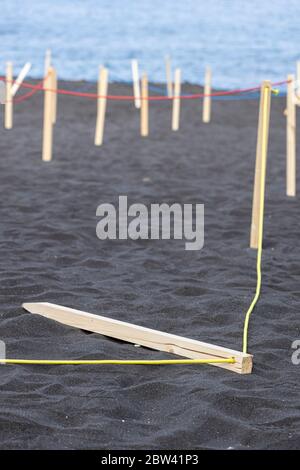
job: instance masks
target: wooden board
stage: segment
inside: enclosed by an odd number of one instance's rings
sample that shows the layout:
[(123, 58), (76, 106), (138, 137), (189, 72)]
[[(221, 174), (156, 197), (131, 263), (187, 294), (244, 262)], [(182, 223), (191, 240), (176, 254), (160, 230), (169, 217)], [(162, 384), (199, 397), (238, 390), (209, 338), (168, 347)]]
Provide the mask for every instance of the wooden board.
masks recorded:
[(232, 364), (228, 363), (211, 364), (242, 374), (249, 374), (252, 370), (252, 355), (187, 338), (120, 321), (105, 317), (70, 308), (49, 303), (24, 303), (23, 308), (32, 313), (37, 314), (69, 326), (82, 329), (143, 346), (153, 349), (166, 352), (193, 359), (226, 359), (234, 357), (236, 362)]

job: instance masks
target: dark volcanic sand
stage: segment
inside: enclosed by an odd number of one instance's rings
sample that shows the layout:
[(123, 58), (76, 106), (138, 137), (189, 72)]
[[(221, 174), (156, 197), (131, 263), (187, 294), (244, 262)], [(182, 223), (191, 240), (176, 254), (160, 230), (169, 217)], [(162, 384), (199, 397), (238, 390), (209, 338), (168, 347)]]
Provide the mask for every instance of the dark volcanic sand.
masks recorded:
[[(20, 305), (25, 301), (48, 301), (241, 350), (243, 319), (255, 290), (256, 276), (256, 253), (249, 249), (249, 238), (258, 108), (258, 101), (214, 101), (212, 108), (212, 123), (204, 126), (201, 121), (202, 105), (200, 101), (185, 101), (182, 107), (181, 129), (177, 134), (170, 130), (170, 102), (157, 102), (150, 105), (150, 138), (139, 137), (139, 115), (130, 102), (109, 102), (104, 145), (100, 148), (94, 147), (95, 105), (94, 100), (59, 96), (58, 119), (54, 134), (54, 159), (49, 165), (40, 161), (43, 107), (42, 94), (15, 106), (14, 130), (0, 132), (1, 236), (1, 339), (6, 342), (8, 358), (117, 358), (156, 359), (170, 356), (64, 326), (24, 311)], [(291, 343), (299, 337), (300, 223), (298, 198), (290, 199), (285, 196), (285, 136), (284, 99), (273, 97), (268, 165), (262, 295), (250, 323), (249, 349), (254, 355), (253, 375), (243, 376), (212, 366), (3, 366), (0, 371), (0, 436), (2, 449), (77, 449), (81, 448), (138, 449), (208, 449), (300, 448), (300, 427), (299, 366), (293, 365)], [(184, 251), (184, 241), (100, 241), (95, 234), (97, 205), (103, 202), (116, 203), (120, 194), (128, 196), (130, 202), (205, 203), (205, 247), (200, 251)], [(61, 84), (76, 89), (95, 90), (95, 85), (83, 83)], [(109, 92), (131, 94), (130, 87), (113, 85)], [(185, 86), (185, 90), (194, 91), (198, 88)]]

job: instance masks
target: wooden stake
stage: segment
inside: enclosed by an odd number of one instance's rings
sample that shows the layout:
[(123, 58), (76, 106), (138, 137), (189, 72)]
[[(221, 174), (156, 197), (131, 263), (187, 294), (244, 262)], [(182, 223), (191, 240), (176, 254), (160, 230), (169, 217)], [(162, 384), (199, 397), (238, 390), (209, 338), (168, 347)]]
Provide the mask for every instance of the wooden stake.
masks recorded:
[(140, 88), (139, 72), (138, 67), (138, 62), (135, 58), (131, 61), (132, 69), (133, 89), (135, 99), (134, 101), (136, 109), (141, 107), (141, 104), (140, 95), (141, 97)]
[(148, 82), (147, 75), (143, 74), (141, 82), (142, 96), (141, 105), (140, 122), (141, 136), (145, 137), (148, 136), (149, 132), (149, 111), (148, 90)]
[(49, 303), (24, 303), (23, 308), (34, 314), (38, 314), (47, 318), (69, 326), (97, 333), (131, 343), (140, 345), (149, 348), (193, 359), (225, 359), (234, 358), (236, 363), (219, 363), (211, 364), (242, 374), (249, 374), (252, 370), (252, 355), (187, 338), (128, 323), (70, 308)]
[(173, 102), (172, 117), (172, 130), (174, 131), (178, 131), (179, 127), (180, 113), (180, 105), (181, 99), (180, 101), (181, 85), (181, 71), (178, 67), (175, 71), (174, 90)]
[(172, 72), (171, 65), (171, 60), (169, 56), (166, 56), (165, 60), (166, 74), (167, 95), (170, 98), (172, 98), (173, 94)]
[(296, 113), (295, 86), (295, 79), (294, 75), (288, 75), (287, 94), (287, 137), (286, 169), (286, 192), (287, 196), (294, 197), (296, 196)]
[[(263, 114), (265, 95), (264, 91), (267, 87), (270, 97), (271, 93), (271, 81), (264, 81), (261, 86), (259, 110), (258, 129), (257, 136), (256, 159), (255, 169), (254, 186), (253, 194), (252, 215), (250, 243), (250, 247), (254, 249), (258, 249), (258, 236), (260, 231), (259, 220), (261, 197), (261, 190), (265, 191), (261, 186), (261, 174), (263, 166), (261, 165), (266, 165), (267, 154), (265, 155), (262, 154), (262, 141), (263, 119)], [(268, 110), (266, 132), (265, 139), (268, 144), (270, 112), (270, 104), (271, 100), (269, 96), (268, 103)]]
[[(209, 123), (211, 119), (211, 98), (210, 96), (206, 96), (204, 97), (203, 108), (203, 122), (205, 123)], [(211, 71), (210, 67), (206, 67), (205, 75), (204, 94), (205, 95), (210, 95), (211, 93)]]
[(52, 81), (51, 89), (53, 90), (52, 95), (52, 123), (53, 125), (56, 124), (57, 114), (57, 74), (56, 69), (53, 68)]
[(13, 77), (13, 67), (12, 62), (7, 62), (6, 65), (6, 86), (5, 107), (5, 111), (4, 126), (6, 130), (12, 129), (13, 125), (13, 97), (12, 93)]
[(101, 146), (103, 142), (104, 130), (105, 118), (106, 108), (106, 104), (107, 98), (106, 98), (108, 86), (108, 71), (105, 67), (100, 67), (99, 70), (98, 85), (98, 89), (97, 93), (99, 97), (97, 100), (97, 114), (95, 134), (95, 138), (94, 142), (96, 146)]
[(44, 92), (44, 115), (43, 136), (43, 140), (42, 159), (47, 162), (52, 160), (52, 151), (53, 129), (53, 95), (51, 89), (53, 83), (53, 79), (54, 69), (50, 67), (46, 75), (44, 82), (45, 91)]

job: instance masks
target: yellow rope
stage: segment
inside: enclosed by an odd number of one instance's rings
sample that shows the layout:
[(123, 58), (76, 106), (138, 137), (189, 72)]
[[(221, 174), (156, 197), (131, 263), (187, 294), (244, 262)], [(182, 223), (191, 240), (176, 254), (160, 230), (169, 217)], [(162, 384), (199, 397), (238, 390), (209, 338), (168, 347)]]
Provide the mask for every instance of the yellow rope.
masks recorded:
[[(267, 84), (263, 90), (264, 96), (264, 104), (262, 112), (261, 149), (261, 175), (260, 182), (259, 221), (257, 261), (256, 267), (257, 273), (257, 279), (255, 295), (249, 307), (245, 317), (243, 333), (243, 353), (247, 353), (248, 347), (248, 330), (250, 317), (260, 296), (262, 279), (261, 270), (263, 235), (264, 209), (265, 188), (266, 170), (267, 148), (268, 122), (269, 96), (269, 87)], [(274, 90), (275, 94), (276, 90)]]
[(9, 364), (21, 364), (44, 365), (103, 365), (107, 364), (112, 365), (160, 365), (183, 364), (187, 365), (190, 364), (203, 364), (226, 363), (233, 364), (237, 361), (232, 357), (227, 359), (197, 359), (155, 360), (48, 360), (14, 359), (0, 359), (0, 363)]

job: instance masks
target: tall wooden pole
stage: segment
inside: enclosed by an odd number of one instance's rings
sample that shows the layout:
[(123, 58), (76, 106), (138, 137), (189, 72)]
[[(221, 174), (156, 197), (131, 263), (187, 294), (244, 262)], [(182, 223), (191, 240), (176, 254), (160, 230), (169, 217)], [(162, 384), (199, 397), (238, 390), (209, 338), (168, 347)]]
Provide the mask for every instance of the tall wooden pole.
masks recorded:
[(108, 69), (100, 66), (99, 71), (98, 83), (97, 114), (96, 127), (95, 134), (95, 138), (94, 142), (96, 146), (100, 146), (103, 142), (104, 130), (105, 119), (106, 109), (108, 82)]
[(179, 129), (180, 113), (180, 105), (181, 99), (180, 100), (181, 87), (181, 71), (178, 67), (175, 71), (174, 90), (173, 100), (172, 119), (172, 130), (174, 131), (178, 131)]
[(52, 151), (53, 129), (53, 98), (51, 88), (53, 84), (53, 79), (54, 69), (51, 67), (49, 67), (44, 82), (44, 114), (43, 137), (42, 160), (47, 162), (52, 160)]
[[(254, 249), (258, 248), (259, 237), (260, 229), (261, 229), (260, 224), (264, 222), (260, 220), (260, 216), (262, 208), (261, 205), (264, 204), (264, 197), (265, 185), (262, 186), (262, 172), (264, 172), (266, 167), (268, 143), (270, 114), (271, 92), (271, 81), (264, 81), (261, 87), (259, 112), (257, 140), (256, 157), (254, 182), (252, 212), (251, 230), (250, 241), (250, 247)], [(265, 106), (267, 106), (267, 116), (264, 112)], [(265, 101), (267, 98), (267, 104)]]
[(212, 76), (210, 67), (206, 67), (205, 75), (204, 92), (205, 98), (204, 96), (203, 109), (203, 122), (205, 123), (209, 123), (211, 119), (211, 96), (207, 96), (211, 94), (211, 84)]
[(288, 75), (287, 92), (287, 130), (286, 143), (287, 147), (286, 156), (286, 194), (291, 197), (295, 197), (296, 193), (296, 108), (295, 85), (295, 79), (294, 75)]
[(142, 97), (141, 104), (141, 112), (140, 114), (141, 120), (140, 122), (141, 136), (146, 137), (149, 135), (149, 111), (148, 90), (148, 79), (146, 74), (143, 74), (141, 82)]

